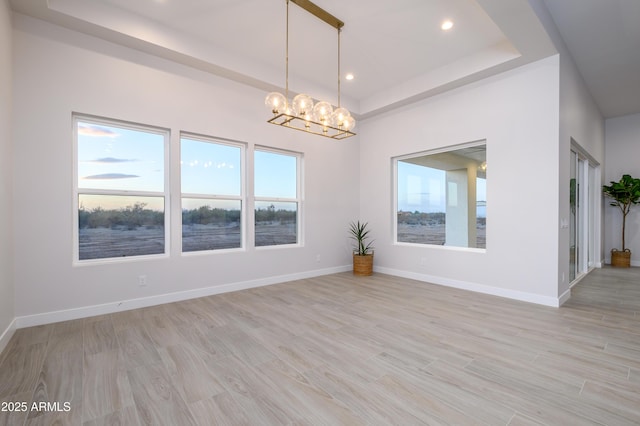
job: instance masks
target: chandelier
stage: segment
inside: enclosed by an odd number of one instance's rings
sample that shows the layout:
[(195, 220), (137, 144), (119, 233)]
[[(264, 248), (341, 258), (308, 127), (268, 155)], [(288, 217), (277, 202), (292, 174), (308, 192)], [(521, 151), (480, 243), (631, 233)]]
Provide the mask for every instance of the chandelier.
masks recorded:
[[(269, 93), (265, 99), (265, 103), (274, 115), (267, 123), (274, 124), (334, 139), (344, 139), (355, 135), (352, 130), (355, 126), (355, 120), (347, 109), (340, 106), (340, 33), (344, 23), (310, 1), (306, 0), (286, 0), (286, 44), (285, 67), (285, 95), (278, 92)], [(338, 51), (338, 102), (335, 110), (331, 103), (326, 101), (315, 102), (311, 96), (302, 93), (297, 95), (289, 102), (289, 5), (290, 1), (337, 29)]]

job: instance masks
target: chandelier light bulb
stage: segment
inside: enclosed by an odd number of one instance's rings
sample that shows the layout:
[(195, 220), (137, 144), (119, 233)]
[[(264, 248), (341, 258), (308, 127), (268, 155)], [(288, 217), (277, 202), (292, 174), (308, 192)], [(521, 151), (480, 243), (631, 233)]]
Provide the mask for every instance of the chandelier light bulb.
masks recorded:
[(284, 112), (284, 114), (291, 116), (295, 115), (294, 114), (293, 110), (290, 104), (291, 103), (287, 103), (286, 107), (283, 112)]
[(322, 101), (315, 104), (313, 111), (316, 119), (325, 125), (328, 124), (332, 113), (333, 113), (333, 107), (328, 101)]
[(265, 99), (265, 103), (271, 110), (276, 115), (283, 112), (287, 109), (287, 101), (284, 95), (280, 93), (276, 92), (270, 92)]
[(355, 123), (356, 125), (355, 119), (351, 116), (347, 116), (343, 121), (343, 123), (342, 128), (347, 131), (352, 131), (355, 127)]
[(349, 111), (345, 108), (341, 107), (334, 110), (334, 111), (332, 115), (332, 122), (334, 126), (339, 127), (343, 126), (344, 122), (347, 117), (351, 117)]
[(308, 95), (304, 94), (299, 94), (293, 98), (292, 105), (293, 111), (299, 116), (303, 116), (307, 114), (307, 113), (311, 114), (313, 110), (313, 102), (312, 98)]
[[(316, 118), (312, 110), (309, 112), (305, 112), (301, 117), (307, 122), (312, 122), (316, 120)], [(306, 123), (306, 127), (309, 127), (309, 123)]]

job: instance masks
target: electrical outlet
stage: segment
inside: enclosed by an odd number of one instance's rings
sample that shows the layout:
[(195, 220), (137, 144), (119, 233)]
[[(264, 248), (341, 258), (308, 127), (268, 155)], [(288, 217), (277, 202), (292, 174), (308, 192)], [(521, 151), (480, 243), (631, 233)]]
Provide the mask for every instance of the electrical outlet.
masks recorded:
[(316, 257), (316, 262), (320, 262), (321, 261), (321, 257), (320, 254), (317, 254)]
[(139, 287), (146, 287), (147, 285), (147, 276), (145, 275), (140, 275), (138, 278), (138, 283)]

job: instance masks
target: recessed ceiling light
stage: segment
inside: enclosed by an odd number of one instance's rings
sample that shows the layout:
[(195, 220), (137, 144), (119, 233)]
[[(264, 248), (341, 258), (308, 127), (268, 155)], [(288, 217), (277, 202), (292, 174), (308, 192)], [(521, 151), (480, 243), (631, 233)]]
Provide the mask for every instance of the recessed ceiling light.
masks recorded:
[(454, 25), (452, 21), (450, 20), (445, 20), (441, 25), (441, 29), (446, 31), (451, 29), (453, 26)]
[(354, 74), (350, 73), (348, 73), (347, 75), (346, 73), (345, 79), (350, 81), (354, 79)]

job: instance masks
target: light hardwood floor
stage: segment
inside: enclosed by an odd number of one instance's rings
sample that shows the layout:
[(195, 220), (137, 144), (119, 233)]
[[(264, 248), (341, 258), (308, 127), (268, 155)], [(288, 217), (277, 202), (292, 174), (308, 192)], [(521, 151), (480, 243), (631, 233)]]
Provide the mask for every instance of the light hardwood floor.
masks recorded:
[[(219, 425), (396, 425), (640, 425), (640, 268), (626, 270), (606, 268), (594, 271), (573, 290), (573, 298), (561, 309), (550, 308), (378, 274), (364, 279), (345, 273), (103, 316), (17, 330), (0, 359), (0, 402), (26, 402), (27, 412), (0, 412), (0, 424), (14, 425), (116, 425)], [(32, 411), (32, 402), (59, 403), (60, 411)]]

